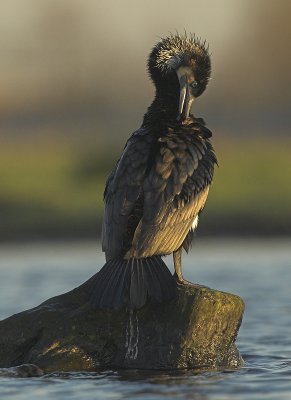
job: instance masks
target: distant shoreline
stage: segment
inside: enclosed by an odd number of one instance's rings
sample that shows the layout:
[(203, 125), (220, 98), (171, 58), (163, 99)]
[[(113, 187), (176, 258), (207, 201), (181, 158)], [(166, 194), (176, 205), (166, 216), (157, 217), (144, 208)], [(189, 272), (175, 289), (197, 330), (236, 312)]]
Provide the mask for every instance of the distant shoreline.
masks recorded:
[[(20, 233), (19, 232), (14, 234), (12, 232), (6, 235), (2, 233), (0, 236), (0, 244), (11, 243), (24, 243), (44, 241), (61, 241), (65, 242), (78, 241), (95, 241), (97, 242), (101, 240), (101, 232), (90, 229), (88, 232), (75, 230), (74, 232), (62, 231), (63, 232), (55, 231), (44, 231)], [(282, 229), (279, 227), (271, 227), (268, 229), (264, 229), (264, 227), (257, 226), (258, 229), (247, 230), (249, 229), (236, 230), (231, 226), (226, 226), (225, 229), (218, 229), (218, 227), (213, 226), (211, 227), (205, 227), (198, 229), (194, 238), (195, 243), (195, 237), (199, 239), (208, 239), (212, 240), (219, 239), (244, 239), (253, 238), (257, 239), (279, 238), (285, 239), (286, 238), (291, 237), (291, 228)]]

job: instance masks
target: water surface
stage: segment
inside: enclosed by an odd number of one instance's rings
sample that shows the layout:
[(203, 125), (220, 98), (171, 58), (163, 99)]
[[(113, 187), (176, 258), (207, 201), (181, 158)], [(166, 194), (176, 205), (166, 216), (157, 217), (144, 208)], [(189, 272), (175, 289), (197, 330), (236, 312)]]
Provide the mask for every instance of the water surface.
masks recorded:
[[(171, 372), (103, 371), (90, 374), (86, 373), (57, 373), (38, 378), (0, 378), (0, 399), (26, 400), (37, 399), (172, 399), (217, 399), (291, 399), (291, 244), (290, 240), (238, 240), (204, 241), (198, 239), (193, 247), (191, 254), (184, 258), (185, 278), (217, 289), (231, 292), (240, 295), (246, 303), (246, 311), (239, 334), (237, 345), (245, 361), (245, 366), (238, 371), (208, 372), (198, 374), (193, 371)], [(0, 319), (38, 304), (50, 297), (69, 290), (78, 285), (94, 274), (99, 267), (103, 265), (104, 259), (98, 243), (51, 243), (15, 245), (1, 245), (0, 250)], [(171, 259), (167, 258), (167, 264), (171, 265)]]

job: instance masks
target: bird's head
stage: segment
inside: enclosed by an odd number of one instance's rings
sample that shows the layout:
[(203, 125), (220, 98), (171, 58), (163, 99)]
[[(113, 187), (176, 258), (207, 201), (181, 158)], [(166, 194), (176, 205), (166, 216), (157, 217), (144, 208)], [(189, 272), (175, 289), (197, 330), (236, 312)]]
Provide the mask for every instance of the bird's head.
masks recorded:
[(148, 61), (148, 69), (151, 77), (156, 87), (158, 97), (170, 99), (176, 105), (178, 121), (188, 119), (192, 102), (203, 93), (209, 80), (211, 71), (211, 65), (210, 58), (206, 44), (194, 35), (185, 35), (173, 34), (157, 42), (150, 55)]

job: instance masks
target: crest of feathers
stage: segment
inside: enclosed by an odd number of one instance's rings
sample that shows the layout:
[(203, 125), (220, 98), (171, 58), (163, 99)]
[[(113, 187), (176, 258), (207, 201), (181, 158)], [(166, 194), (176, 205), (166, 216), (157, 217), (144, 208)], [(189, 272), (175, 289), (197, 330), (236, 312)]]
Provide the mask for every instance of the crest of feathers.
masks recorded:
[(209, 51), (209, 47), (206, 42), (202, 40), (194, 34), (184, 34), (182, 35), (178, 34), (171, 34), (167, 37), (160, 40), (153, 49), (149, 58), (149, 70), (156, 69), (162, 73), (170, 72), (178, 69), (182, 65), (196, 66), (196, 68), (203, 67), (203, 72), (202, 74), (204, 79), (208, 81), (211, 70), (211, 65)]

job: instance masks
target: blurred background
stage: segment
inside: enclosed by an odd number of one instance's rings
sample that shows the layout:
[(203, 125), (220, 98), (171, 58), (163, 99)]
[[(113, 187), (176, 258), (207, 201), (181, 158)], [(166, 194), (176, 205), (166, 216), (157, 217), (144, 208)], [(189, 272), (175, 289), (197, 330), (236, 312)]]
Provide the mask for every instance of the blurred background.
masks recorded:
[(116, 161), (129, 135), (140, 126), (143, 116), (153, 97), (154, 90), (146, 71), (147, 56), (155, 43), (170, 32), (194, 32), (209, 42), (213, 67), (212, 79), (205, 94), (195, 103), (194, 114), (204, 118), (212, 131), (219, 164), (204, 215), (199, 225), (199, 236), (262, 235), (291, 235), (291, 141), (290, 136), (291, 62), (291, 2), (287, 0), (207, 0), (203, 2), (194, 0), (119, 1), (87, 0), (11, 0), (1, 2), (0, 9), (0, 218), (0, 241), (58, 238), (95, 238), (99, 236), (103, 209), (102, 199), (105, 179)]
[[(219, 161), (205, 211), (199, 223), (197, 240), (193, 243), (193, 252), (183, 256), (183, 269), (186, 279), (237, 294), (243, 298), (247, 307), (239, 337), (239, 348), (247, 364), (242, 374), (204, 375), (200, 387), (195, 377), (193, 387), (184, 385), (180, 375), (174, 376), (173, 396), (181, 398), (214, 398), (219, 393), (226, 398), (250, 399), (267, 393), (275, 399), (290, 398), (291, 352), (290, 332), (291, 186), (291, 147), (290, 124), (291, 82), (291, 0), (121, 0), (1, 0), (0, 5), (0, 319), (36, 305), (50, 297), (72, 289), (95, 273), (105, 263), (99, 240), (103, 208), (103, 193), (106, 177), (116, 162), (128, 137), (140, 126), (144, 114), (153, 99), (154, 89), (146, 70), (147, 56), (158, 39), (172, 32), (194, 32), (209, 43), (212, 56), (212, 79), (205, 93), (194, 104), (193, 111), (196, 116), (203, 117), (213, 134), (213, 141)], [(110, 396), (111, 391), (123, 393), (131, 386), (117, 383), (115, 373), (113, 381), (89, 380), (99, 383), (87, 391), (78, 383), (72, 386), (72, 379), (64, 379), (62, 387), (28, 381), (23, 383), (18, 396), (16, 383), (7, 382), (5, 393), (14, 399), (51, 398), (52, 390), (57, 390), (56, 397), (89, 398), (91, 393)], [(172, 394), (166, 387), (158, 390), (146, 384), (146, 396), (152, 392), (159, 399)], [(132, 374), (136, 392), (141, 394), (142, 386)], [(174, 271), (170, 256), (165, 263)], [(138, 398), (131, 392), (126, 398)]]

